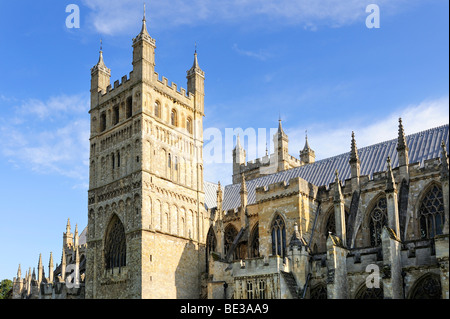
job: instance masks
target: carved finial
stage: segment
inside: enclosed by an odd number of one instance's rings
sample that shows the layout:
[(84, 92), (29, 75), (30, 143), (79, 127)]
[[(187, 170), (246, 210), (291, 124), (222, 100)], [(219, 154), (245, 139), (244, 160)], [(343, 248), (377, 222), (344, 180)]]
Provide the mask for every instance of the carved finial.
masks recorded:
[(402, 120), (400, 116), (399, 120), (398, 137), (398, 144), (397, 149), (398, 151), (403, 150), (408, 150), (407, 144), (406, 141), (404, 129), (402, 124)]

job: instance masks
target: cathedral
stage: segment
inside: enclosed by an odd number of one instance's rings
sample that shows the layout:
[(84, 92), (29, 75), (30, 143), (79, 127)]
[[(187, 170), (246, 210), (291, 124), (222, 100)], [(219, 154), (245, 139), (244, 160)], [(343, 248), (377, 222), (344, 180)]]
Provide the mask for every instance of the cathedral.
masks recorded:
[(155, 72), (155, 41), (148, 32), (144, 15), (141, 32), (133, 39), (132, 72), (111, 84), (111, 71), (105, 64), (101, 50), (98, 62), (91, 70), (89, 188), (87, 202), (88, 226), (79, 234), (77, 225), (73, 234), (69, 219), (64, 235), (61, 263), (55, 267), (51, 254), (47, 277), (40, 255), (37, 270), (29, 268), (23, 278), (20, 266), (13, 284), (13, 299), (378, 299), (449, 299), (449, 293), (449, 130), (449, 124), (408, 135), (407, 124), (398, 119), (398, 132), (392, 132), (392, 139), (358, 149), (355, 133), (349, 134), (349, 152), (317, 161), (307, 138), (298, 158), (289, 154), (289, 139), (280, 121), (273, 137), (274, 149), (264, 157), (247, 161), (246, 152), (238, 137), (233, 151), (232, 184), (224, 185), (203, 181), (203, 119), (207, 114), (204, 105), (205, 72), (200, 68), (196, 52), (192, 66), (187, 72), (187, 90)]

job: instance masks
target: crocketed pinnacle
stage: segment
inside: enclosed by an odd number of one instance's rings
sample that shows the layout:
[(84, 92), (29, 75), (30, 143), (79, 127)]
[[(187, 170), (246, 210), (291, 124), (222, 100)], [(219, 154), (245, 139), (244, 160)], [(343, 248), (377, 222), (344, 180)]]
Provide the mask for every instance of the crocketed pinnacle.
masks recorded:
[(403, 119), (399, 118), (398, 138), (398, 140), (397, 150), (408, 150), (408, 146), (407, 146), (405, 134), (404, 129), (402, 124), (402, 120)]
[(350, 159), (350, 163), (359, 162), (359, 157), (357, 148), (356, 144), (355, 135), (353, 131), (352, 132), (351, 149)]

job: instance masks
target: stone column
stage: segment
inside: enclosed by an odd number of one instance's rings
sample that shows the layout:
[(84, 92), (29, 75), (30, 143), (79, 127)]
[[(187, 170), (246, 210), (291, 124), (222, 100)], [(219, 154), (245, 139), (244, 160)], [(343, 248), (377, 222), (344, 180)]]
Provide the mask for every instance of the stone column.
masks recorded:
[(442, 299), (449, 299), (449, 233), (442, 235), (435, 236), (436, 261), (438, 261), (440, 268), (440, 277), (442, 293)]
[(328, 267), (327, 288), (327, 295), (328, 299), (348, 299), (348, 294), (347, 271), (346, 259), (348, 251), (343, 245), (342, 241), (336, 236), (330, 233), (327, 242), (327, 263)]
[(401, 243), (399, 238), (391, 228), (385, 226), (382, 231), (381, 238), (382, 242), (383, 264), (383, 269), (379, 270), (382, 277), (384, 298), (387, 299), (403, 299), (404, 297), (403, 289), (401, 255)]

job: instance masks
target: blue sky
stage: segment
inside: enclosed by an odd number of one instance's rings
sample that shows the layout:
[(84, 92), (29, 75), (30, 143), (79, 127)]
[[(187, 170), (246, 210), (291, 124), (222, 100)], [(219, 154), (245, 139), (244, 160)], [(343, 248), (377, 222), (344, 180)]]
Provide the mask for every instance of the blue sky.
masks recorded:
[[(195, 42), (201, 67), (206, 72), (204, 128), (225, 132), (225, 128), (266, 129), (268, 134), (262, 140), (270, 140), (269, 129), (277, 127), (279, 115), (290, 140), (290, 153), (297, 157), (304, 144), (305, 129), (317, 160), (349, 151), (351, 131), (355, 131), (358, 148), (396, 137), (398, 117), (402, 117), (407, 134), (448, 123), (449, 85), (449, 2), (445, 0), (270, 0), (224, 1), (202, 0), (154, 0), (147, 3), (148, 31), (156, 41), (156, 72), (186, 89), (186, 71), (192, 66)], [(2, 204), (0, 210), (0, 279), (14, 277), (20, 262), (23, 275), (29, 267), (36, 267), (40, 252), (46, 268), (51, 251), (56, 263), (60, 262), (63, 232), (68, 218), (82, 230), (87, 224), (87, 207), (90, 69), (98, 60), (99, 43), (102, 38), (105, 64), (112, 70), (111, 83), (132, 71), (132, 39), (140, 30), (142, 15), (142, 0), (110, 0), (58, 1), (42, 0), (38, 1), (0, 1), (0, 189)], [(205, 162), (205, 180), (227, 184), (231, 183), (231, 146), (225, 144), (218, 163)], [(366, 28), (366, 6), (372, 2), (380, 6), (380, 29)], [(80, 7), (80, 28), (68, 29), (66, 25), (66, 6), (73, 3)], [(264, 154), (265, 142), (249, 146), (249, 160)]]

